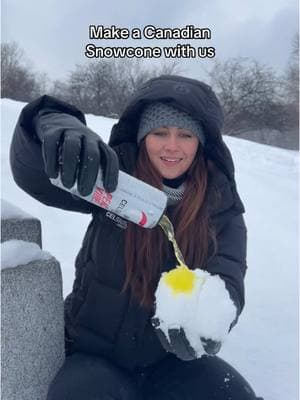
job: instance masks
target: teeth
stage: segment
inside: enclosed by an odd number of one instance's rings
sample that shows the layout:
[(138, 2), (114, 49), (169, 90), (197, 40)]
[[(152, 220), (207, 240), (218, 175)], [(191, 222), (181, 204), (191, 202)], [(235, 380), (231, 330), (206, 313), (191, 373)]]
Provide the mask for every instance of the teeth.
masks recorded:
[(162, 157), (163, 160), (171, 162), (176, 162), (181, 160), (179, 159), (171, 159)]

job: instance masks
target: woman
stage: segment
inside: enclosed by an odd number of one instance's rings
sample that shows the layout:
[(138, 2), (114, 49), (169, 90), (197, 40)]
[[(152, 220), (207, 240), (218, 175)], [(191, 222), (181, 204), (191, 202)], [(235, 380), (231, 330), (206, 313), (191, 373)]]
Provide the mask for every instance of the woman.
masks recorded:
[[(234, 304), (234, 314), (227, 331), (236, 323), (244, 305), (244, 292), (243, 281), (246, 270), (246, 229), (242, 215), (244, 208), (236, 189), (232, 158), (222, 139), (221, 130), (223, 119), (221, 107), (211, 88), (202, 82), (180, 76), (162, 76), (149, 81), (134, 94), (119, 121), (113, 128), (108, 146), (86, 126), (83, 114), (73, 106), (48, 96), (44, 96), (29, 104), (23, 109), (14, 134), (11, 149), (11, 165), (16, 183), (29, 194), (45, 204), (63, 209), (93, 214), (76, 261), (76, 275), (72, 292), (65, 300), (66, 361), (49, 388), (48, 400), (85, 399), (190, 399), (257, 399), (253, 391), (237, 371), (216, 356), (209, 356), (219, 351), (220, 343), (199, 330), (199, 342), (207, 355), (198, 358), (195, 348), (183, 327), (164, 331), (160, 321), (153, 317), (156, 311), (155, 293), (162, 273), (173, 269), (176, 264), (172, 247), (159, 227), (144, 229), (124, 220), (113, 218), (110, 213), (52, 185), (49, 179), (60, 174), (63, 183), (68, 189), (76, 182), (80, 193), (84, 196), (91, 193), (99, 167), (103, 170), (104, 187), (108, 193), (115, 190), (120, 169), (165, 191), (168, 196), (167, 213), (175, 227), (176, 238), (188, 266), (192, 269), (201, 268), (224, 284), (223, 296)], [(215, 305), (216, 314), (212, 316), (210, 304), (204, 304), (203, 319), (222, 320), (222, 314)]]

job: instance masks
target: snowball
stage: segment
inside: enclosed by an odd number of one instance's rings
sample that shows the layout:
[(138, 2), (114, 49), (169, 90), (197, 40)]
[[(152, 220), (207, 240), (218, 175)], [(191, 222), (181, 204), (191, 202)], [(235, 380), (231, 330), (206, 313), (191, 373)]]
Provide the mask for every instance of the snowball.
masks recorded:
[(193, 284), (190, 290), (178, 291), (178, 283), (176, 291), (172, 285), (174, 280), (168, 278), (168, 274), (180, 269), (180, 267), (168, 273), (163, 273), (158, 285), (156, 292), (156, 312), (155, 317), (159, 319), (160, 323), (160, 328), (168, 338), (168, 329), (183, 327), (187, 338), (199, 357), (205, 353), (200, 338), (201, 337), (223, 342), (236, 315), (236, 307), (231, 299), (223, 281), (219, 276), (210, 274), (206, 271), (198, 269), (191, 271), (194, 275)]

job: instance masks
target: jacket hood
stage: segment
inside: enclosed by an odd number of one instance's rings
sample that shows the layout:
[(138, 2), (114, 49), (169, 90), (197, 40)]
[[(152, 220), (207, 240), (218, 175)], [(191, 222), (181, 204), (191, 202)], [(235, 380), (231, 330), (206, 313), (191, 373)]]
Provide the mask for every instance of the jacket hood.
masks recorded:
[(230, 180), (234, 180), (234, 165), (229, 151), (222, 138), (221, 131), (224, 119), (222, 108), (215, 94), (209, 85), (197, 80), (185, 77), (174, 75), (164, 75), (159, 77), (151, 79), (142, 85), (133, 95), (129, 100), (118, 122), (113, 126), (109, 142), (110, 145), (114, 147), (127, 142), (136, 143), (141, 113), (148, 104), (153, 102), (160, 101), (167, 103), (189, 114), (201, 124), (204, 130), (206, 141), (204, 150), (207, 155), (227, 176)]

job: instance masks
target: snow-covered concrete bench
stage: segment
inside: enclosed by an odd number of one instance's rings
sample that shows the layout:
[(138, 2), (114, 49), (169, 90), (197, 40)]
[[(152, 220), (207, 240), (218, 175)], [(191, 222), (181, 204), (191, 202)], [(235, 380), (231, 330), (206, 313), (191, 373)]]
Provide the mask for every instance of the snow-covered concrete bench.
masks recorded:
[(2, 269), (1, 292), (2, 309), (1, 322), (1, 349), (2, 353), (1, 366), (2, 370), (1, 383), (2, 389), (1, 400), (45, 400), (49, 384), (64, 361), (64, 331), (63, 308), (62, 281), (60, 266), (57, 260), (48, 253), (41, 250), (41, 226), (40, 221), (2, 200), (1, 205), (1, 265)]

